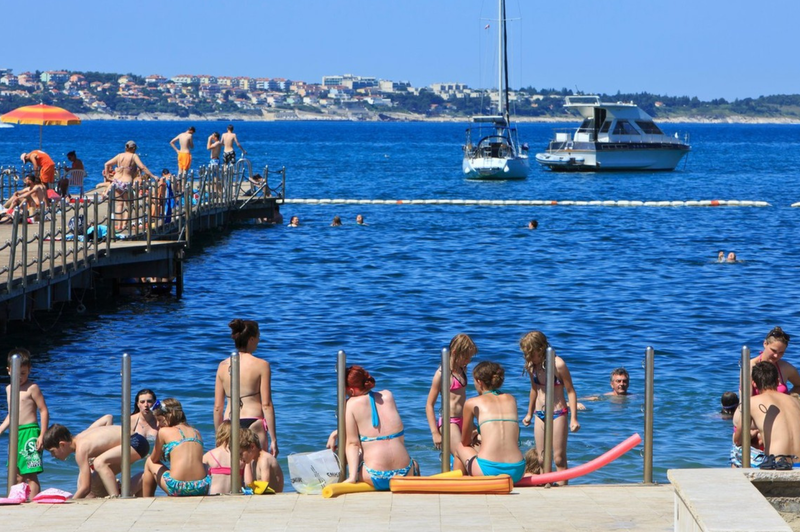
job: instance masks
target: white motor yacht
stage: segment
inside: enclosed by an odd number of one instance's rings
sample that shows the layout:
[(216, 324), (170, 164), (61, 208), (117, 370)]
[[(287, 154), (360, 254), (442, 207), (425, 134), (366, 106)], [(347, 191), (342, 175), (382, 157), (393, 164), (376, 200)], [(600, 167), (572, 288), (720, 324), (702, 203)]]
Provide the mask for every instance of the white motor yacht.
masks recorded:
[(673, 136), (667, 135), (653, 122), (653, 118), (633, 103), (616, 103), (602, 102), (599, 96), (567, 96), (565, 107), (576, 111), (585, 119), (577, 129), (558, 129), (545, 152), (536, 154), (536, 161), (551, 170), (572, 171), (674, 170), (680, 161), (691, 149), (688, 143), (688, 137), (680, 138), (677, 133)]

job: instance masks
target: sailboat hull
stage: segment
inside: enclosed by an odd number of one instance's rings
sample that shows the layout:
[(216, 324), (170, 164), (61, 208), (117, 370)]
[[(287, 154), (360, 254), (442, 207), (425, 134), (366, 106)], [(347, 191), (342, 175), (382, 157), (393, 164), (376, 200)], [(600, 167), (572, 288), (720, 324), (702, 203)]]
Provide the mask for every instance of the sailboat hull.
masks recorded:
[(465, 156), (462, 163), (462, 169), (467, 179), (474, 180), (519, 180), (527, 178), (529, 171), (529, 160), (527, 156), (520, 156), (512, 158), (478, 157), (471, 158)]

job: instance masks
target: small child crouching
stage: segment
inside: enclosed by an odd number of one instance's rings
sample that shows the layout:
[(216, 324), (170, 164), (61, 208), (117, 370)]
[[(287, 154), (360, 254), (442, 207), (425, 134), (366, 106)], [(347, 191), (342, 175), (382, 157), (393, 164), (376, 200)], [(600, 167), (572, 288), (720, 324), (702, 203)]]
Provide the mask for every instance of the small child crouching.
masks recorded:
[(249, 429), (240, 429), (240, 450), (241, 460), (251, 468), (252, 474), (252, 478), (256, 481), (261, 481), (266, 482), (269, 488), (275, 492), (282, 492), (284, 485), (284, 476), (277, 459), (270, 453), (261, 449), (260, 443), (257, 436)]

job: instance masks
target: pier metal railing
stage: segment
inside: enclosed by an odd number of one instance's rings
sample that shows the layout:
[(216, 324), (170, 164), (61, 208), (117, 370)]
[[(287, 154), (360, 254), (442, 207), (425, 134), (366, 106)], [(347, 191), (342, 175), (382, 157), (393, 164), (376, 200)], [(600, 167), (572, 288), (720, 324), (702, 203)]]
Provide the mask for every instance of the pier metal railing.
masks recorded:
[[(121, 240), (144, 240), (149, 252), (153, 240), (178, 240), (190, 244), (193, 218), (212, 215), (220, 217), (215, 225), (220, 225), (228, 214), (236, 208), (271, 201), (281, 205), (285, 197), (285, 168), (272, 172), (265, 166), (261, 180), (254, 179), (249, 161), (241, 160), (235, 165), (200, 167), (197, 172), (191, 171), (182, 174), (171, 183), (165, 180), (135, 182), (124, 190), (111, 183), (106, 191), (55, 201), (42, 201), (37, 209), (23, 202), (10, 213), (11, 238), (0, 245), (0, 254), (8, 252), (8, 261), (0, 265), (0, 293), (25, 288), (35, 272), (35, 281), (52, 280), (90, 266), (102, 257), (110, 256), (113, 242)], [(12, 167), (0, 168), (0, 193), (5, 201), (22, 186), (21, 173)]]

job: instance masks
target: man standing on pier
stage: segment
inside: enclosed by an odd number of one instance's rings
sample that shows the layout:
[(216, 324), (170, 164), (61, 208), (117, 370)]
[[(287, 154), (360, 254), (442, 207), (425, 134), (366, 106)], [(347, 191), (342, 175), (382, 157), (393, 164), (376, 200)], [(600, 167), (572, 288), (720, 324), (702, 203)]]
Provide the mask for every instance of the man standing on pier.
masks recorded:
[(222, 135), (222, 142), (224, 147), (223, 160), (223, 164), (234, 164), (236, 161), (236, 157), (234, 149), (234, 142), (245, 156), (248, 153), (243, 149), (238, 140), (237, 135), (233, 133), (234, 127), (233, 125), (227, 125), (227, 132)]
[[(187, 172), (190, 168), (192, 159), (191, 152), (194, 146), (193, 143), (193, 135), (196, 129), (192, 126), (185, 132), (180, 134), (170, 141), (170, 144), (178, 155), (178, 162), (179, 174)], [(179, 142), (180, 150), (174, 143)]]
[(32, 163), (34, 174), (38, 176), (43, 184), (48, 188), (52, 187), (55, 179), (55, 165), (51, 157), (43, 151), (39, 150), (34, 150), (30, 152), (21, 154), (21, 159), (23, 164), (28, 163)]
[(222, 149), (222, 143), (220, 139), (220, 134), (214, 131), (207, 141), (207, 148), (210, 152), (210, 165), (220, 165), (220, 153)]

